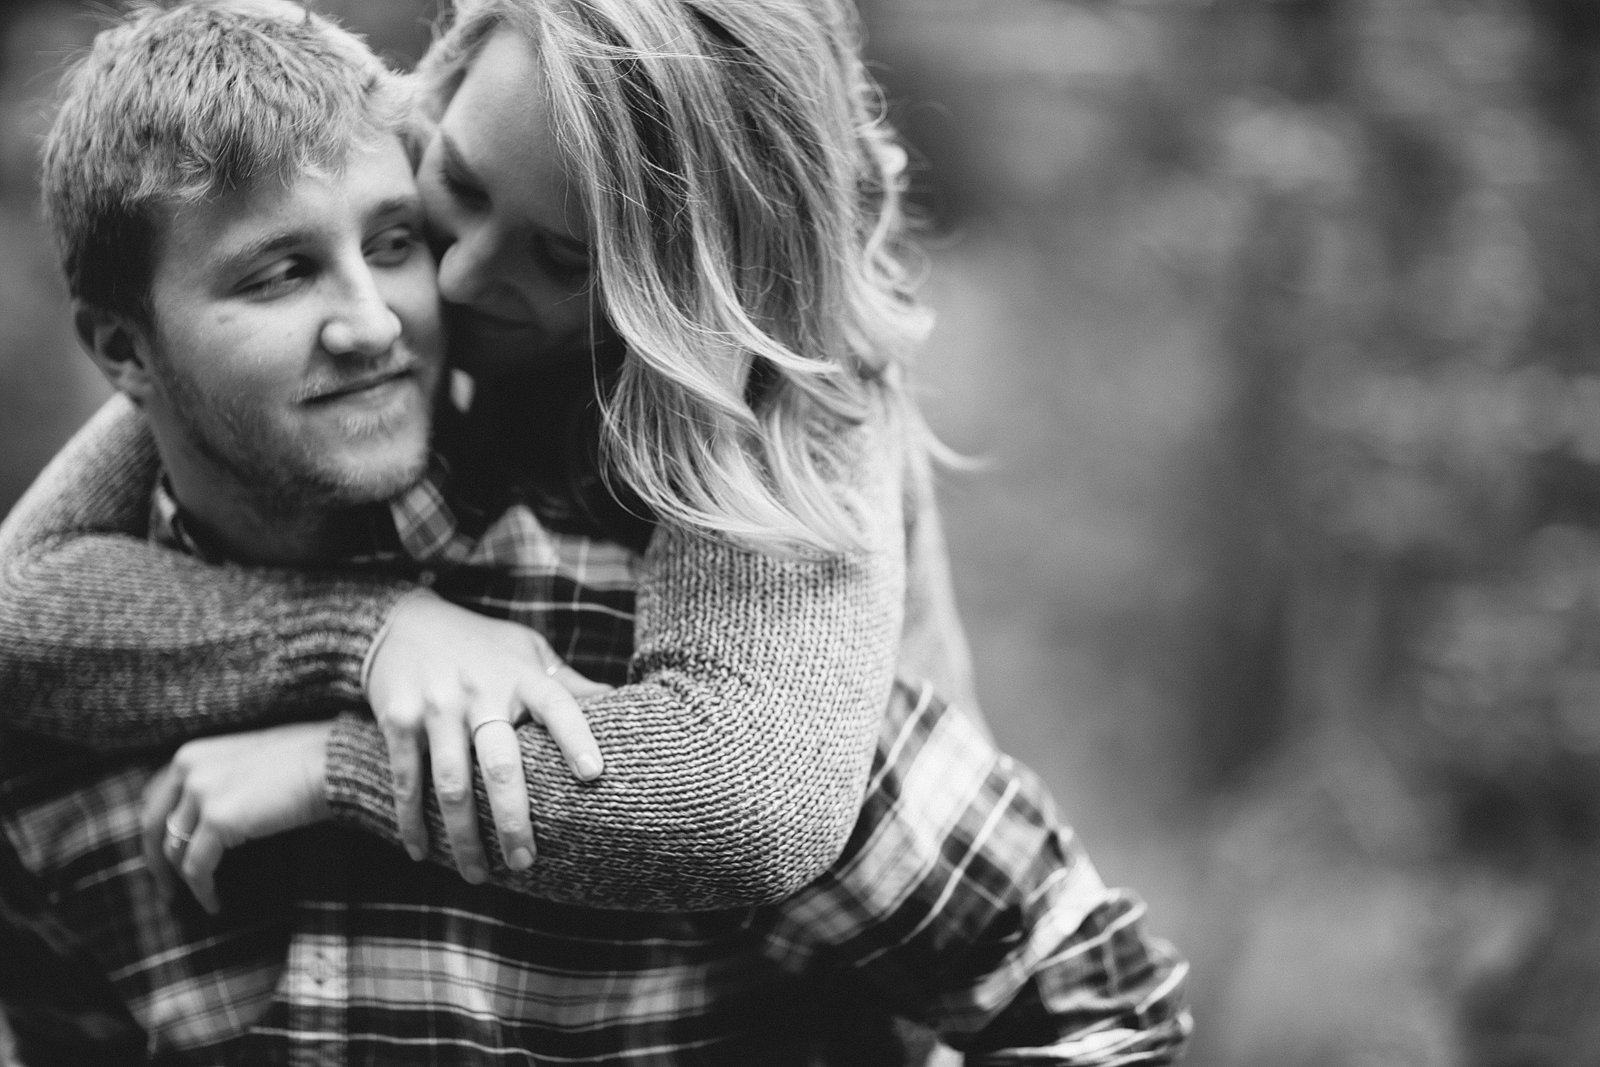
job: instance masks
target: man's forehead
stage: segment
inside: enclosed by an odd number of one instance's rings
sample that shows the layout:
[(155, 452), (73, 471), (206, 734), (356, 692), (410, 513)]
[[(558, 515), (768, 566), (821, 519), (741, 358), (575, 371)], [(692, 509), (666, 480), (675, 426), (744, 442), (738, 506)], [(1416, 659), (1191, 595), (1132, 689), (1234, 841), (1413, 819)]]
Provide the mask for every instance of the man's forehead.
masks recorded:
[(211, 263), (227, 258), (268, 232), (332, 230), (363, 223), (372, 213), (393, 207), (396, 201), (418, 202), (416, 188), (408, 157), (398, 136), (389, 135), (356, 145), (336, 165), (307, 168), (283, 168), (261, 176), (247, 185), (226, 189), (199, 201), (164, 205), (158, 213), (158, 251), (182, 245), (186, 256), (195, 255)]

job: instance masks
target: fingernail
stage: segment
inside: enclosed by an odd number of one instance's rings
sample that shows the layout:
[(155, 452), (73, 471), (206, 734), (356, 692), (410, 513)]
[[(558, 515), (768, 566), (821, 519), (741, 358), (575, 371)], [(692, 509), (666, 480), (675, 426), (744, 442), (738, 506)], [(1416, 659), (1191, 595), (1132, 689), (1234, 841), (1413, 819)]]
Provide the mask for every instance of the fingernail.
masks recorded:
[(483, 868), (476, 866), (470, 866), (466, 871), (464, 875), (465, 880), (472, 884), (479, 884), (485, 881), (487, 877), (487, 873)]
[(509, 866), (514, 870), (525, 870), (533, 864), (533, 856), (527, 849), (518, 847), (512, 851), (509, 858)]
[(407, 854), (414, 861), (422, 861), (425, 857), (425, 853), (421, 847), (409, 843), (406, 847)]
[(598, 756), (591, 754), (584, 754), (577, 759), (577, 772), (580, 777), (588, 779), (597, 777), (601, 774), (602, 764)]

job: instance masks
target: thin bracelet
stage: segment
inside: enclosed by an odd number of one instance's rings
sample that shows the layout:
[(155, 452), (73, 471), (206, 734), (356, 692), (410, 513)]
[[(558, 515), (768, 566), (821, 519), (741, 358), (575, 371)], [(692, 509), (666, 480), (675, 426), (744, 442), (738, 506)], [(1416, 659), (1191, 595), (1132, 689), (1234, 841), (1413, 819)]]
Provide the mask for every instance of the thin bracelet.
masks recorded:
[(417, 587), (406, 592), (394, 602), (376, 634), (363, 660), (360, 676), (360, 687), (363, 697), (370, 705), (370, 696), (368, 690), (371, 672), (378, 650), (389, 635), (399, 608), (409, 600), (424, 595), (433, 595), (428, 587)]

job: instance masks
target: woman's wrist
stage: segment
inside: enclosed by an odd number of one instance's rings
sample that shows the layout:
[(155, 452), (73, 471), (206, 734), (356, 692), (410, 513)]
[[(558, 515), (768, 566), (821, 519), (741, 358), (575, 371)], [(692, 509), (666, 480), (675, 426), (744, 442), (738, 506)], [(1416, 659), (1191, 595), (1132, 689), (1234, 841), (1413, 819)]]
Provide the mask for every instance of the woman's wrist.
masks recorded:
[(369, 644), (360, 669), (359, 684), (362, 697), (370, 706), (371, 698), (370, 683), (373, 667), (383, 646), (392, 632), (396, 621), (408, 603), (419, 598), (437, 596), (426, 587), (418, 586), (403, 593), (392, 602), (380, 626)]

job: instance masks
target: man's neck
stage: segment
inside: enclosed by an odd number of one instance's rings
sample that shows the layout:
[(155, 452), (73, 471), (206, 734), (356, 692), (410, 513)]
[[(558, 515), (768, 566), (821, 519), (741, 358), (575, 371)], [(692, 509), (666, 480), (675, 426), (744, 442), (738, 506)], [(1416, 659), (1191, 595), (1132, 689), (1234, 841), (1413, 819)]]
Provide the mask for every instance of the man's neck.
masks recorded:
[(348, 509), (333, 509), (313, 506), (293, 510), (273, 507), (225, 478), (209, 477), (181, 461), (167, 464), (167, 475), (175, 498), (186, 518), (202, 527), (207, 540), (232, 561), (260, 565), (304, 565), (334, 560), (347, 539)]

